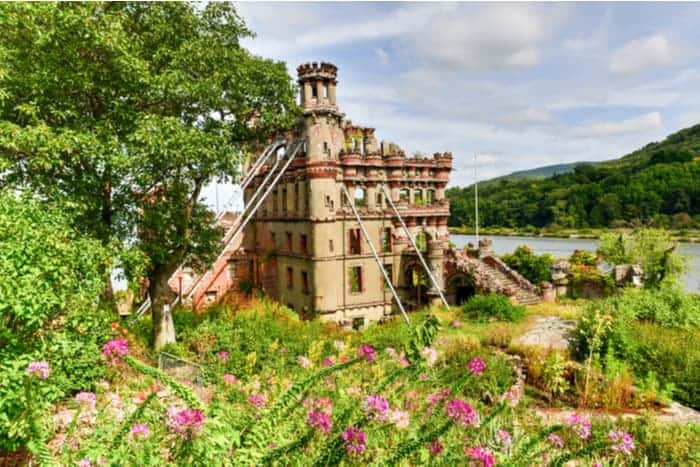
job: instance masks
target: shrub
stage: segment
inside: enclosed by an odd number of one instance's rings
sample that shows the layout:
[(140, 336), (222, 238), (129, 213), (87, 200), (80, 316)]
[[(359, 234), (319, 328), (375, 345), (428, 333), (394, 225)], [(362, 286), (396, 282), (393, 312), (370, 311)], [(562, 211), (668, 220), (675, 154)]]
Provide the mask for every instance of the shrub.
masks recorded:
[(477, 295), (470, 298), (463, 306), (463, 311), (468, 318), (482, 321), (486, 321), (490, 319), (505, 321), (520, 321), (525, 315), (527, 310), (522, 306), (513, 304), (507, 296), (496, 294), (489, 294), (487, 295)]
[(554, 259), (550, 254), (544, 254), (538, 257), (528, 246), (518, 246), (512, 254), (503, 255), (501, 258), (507, 265), (518, 272), (532, 283), (535, 284), (550, 280), (550, 266)]
[(595, 253), (589, 251), (576, 249), (570, 257), (569, 261), (571, 265), (580, 265), (592, 267), (596, 267), (598, 264), (598, 259)]
[(53, 401), (81, 388), (91, 387), (97, 377), (103, 374), (103, 367), (97, 364), (101, 357), (98, 344), (105, 339), (108, 328), (108, 315), (96, 308), (103, 285), (102, 269), (106, 263), (107, 253), (98, 242), (85, 238), (71, 227), (71, 219), (55, 207), (43, 204), (28, 196), (19, 198), (6, 192), (0, 192), (0, 449), (13, 449), (24, 443), (32, 428), (26, 416), (29, 402), (21, 389), (26, 375), (25, 368), (33, 360), (47, 361), (52, 369), (51, 378), (39, 389), (42, 402)]

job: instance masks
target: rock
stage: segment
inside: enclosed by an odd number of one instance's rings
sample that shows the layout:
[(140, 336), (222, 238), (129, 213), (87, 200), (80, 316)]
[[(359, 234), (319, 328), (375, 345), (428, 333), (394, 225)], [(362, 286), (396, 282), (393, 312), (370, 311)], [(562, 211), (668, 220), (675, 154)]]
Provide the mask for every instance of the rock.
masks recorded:
[(569, 346), (569, 341), (573, 330), (576, 324), (574, 320), (566, 320), (556, 317), (543, 317), (541, 316), (536, 318), (532, 327), (524, 334), (514, 339), (512, 343), (516, 345), (527, 346), (533, 346), (556, 350), (567, 350)]

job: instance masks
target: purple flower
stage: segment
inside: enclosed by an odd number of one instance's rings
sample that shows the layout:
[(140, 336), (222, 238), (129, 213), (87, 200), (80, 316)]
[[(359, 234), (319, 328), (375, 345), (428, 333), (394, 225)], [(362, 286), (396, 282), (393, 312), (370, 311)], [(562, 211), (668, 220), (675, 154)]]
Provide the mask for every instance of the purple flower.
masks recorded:
[(267, 398), (266, 394), (262, 393), (257, 393), (259, 394), (252, 394), (247, 398), (248, 402), (259, 409), (261, 409), (265, 408), (267, 402)]
[(491, 467), (495, 465), (495, 459), (492, 453), (488, 450), (479, 446), (475, 446), (473, 447), (465, 447), (464, 450), (466, 456), (475, 461), (480, 462), (482, 467)]
[(437, 361), (438, 359), (438, 354), (436, 350), (432, 348), (428, 347), (424, 347), (422, 351), (421, 350), (421, 355), (426, 361), (428, 365), (432, 367)]
[(448, 415), (454, 422), (459, 423), (465, 426), (471, 426), (478, 427), (480, 422), (480, 418), (477, 411), (467, 403), (459, 399), (454, 399), (446, 404), (446, 410)]
[(147, 438), (150, 433), (149, 426), (146, 424), (134, 424), (131, 428), (130, 433), (132, 438)]
[(344, 442), (346, 450), (349, 455), (358, 455), (364, 453), (366, 449), (366, 434), (358, 428), (352, 427), (348, 427), (342, 434), (342, 438)]
[(440, 441), (436, 439), (434, 439), (429, 443), (428, 448), (431, 455), (435, 456), (439, 455), (443, 451), (444, 447)]
[(485, 369), (486, 365), (485, 361), (477, 357), (475, 357), (470, 360), (468, 367), (469, 371), (475, 376), (480, 376)]
[(312, 363), (307, 357), (299, 355), (301, 356), (297, 356), (297, 360), (302, 368), (309, 369), (312, 365)]
[(219, 359), (223, 362), (228, 362), (230, 355), (229, 357), (229, 352), (223, 350), (221, 351), (220, 351), (216, 354)]
[(107, 360), (110, 365), (119, 364), (123, 359), (129, 352), (129, 347), (128, 343), (125, 339), (121, 338), (117, 338), (109, 341), (103, 345), (103, 355)]
[(168, 427), (173, 433), (177, 434), (183, 439), (190, 439), (192, 438), (201, 432), (204, 422), (204, 415), (200, 410), (187, 408), (188, 409), (178, 410), (172, 407), (168, 409)]
[(330, 367), (334, 365), (334, 363), (332, 357), (327, 357), (322, 361), (322, 365), (325, 367)]
[(388, 415), (389, 407), (389, 403), (387, 399), (379, 395), (371, 395), (366, 398), (364, 405), (364, 409), (367, 414), (371, 417), (382, 421), (387, 419)]
[(496, 432), (497, 436), (502, 444), (508, 447), (511, 443), (511, 436), (509, 432), (504, 430), (498, 429)]
[(45, 361), (34, 361), (28, 365), (26, 370), (29, 375), (33, 375), (42, 380), (47, 379), (50, 373), (50, 369), (48, 363)]
[(238, 380), (235, 375), (226, 373), (222, 376), (222, 380), (228, 385), (232, 385), (237, 384)]
[(610, 431), (608, 435), (609, 439), (614, 443), (611, 448), (616, 451), (620, 452), (626, 455), (630, 455), (635, 448), (633, 437), (629, 434), (620, 430), (615, 431)]
[(404, 429), (409, 427), (410, 423), (410, 417), (408, 413), (404, 411), (398, 410), (392, 410), (390, 414), (389, 419), (397, 428)]
[(83, 392), (78, 393), (75, 397), (75, 401), (80, 404), (82, 404), (90, 408), (94, 408), (96, 403), (96, 395), (91, 392)]
[(332, 426), (332, 422), (330, 416), (326, 413), (320, 410), (314, 409), (308, 413), (307, 418), (307, 424), (311, 427), (319, 431), (324, 433), (328, 433)]
[(564, 447), (564, 440), (559, 436), (553, 433), (552, 433), (548, 435), (547, 440), (553, 445), (561, 449), (562, 448)]
[(586, 439), (590, 437), (591, 431), (591, 423), (589, 419), (584, 416), (575, 413), (568, 417), (566, 421), (578, 435), (582, 439)]
[(375, 361), (375, 349), (367, 344), (361, 344), (358, 350), (358, 356), (366, 360), (371, 363)]

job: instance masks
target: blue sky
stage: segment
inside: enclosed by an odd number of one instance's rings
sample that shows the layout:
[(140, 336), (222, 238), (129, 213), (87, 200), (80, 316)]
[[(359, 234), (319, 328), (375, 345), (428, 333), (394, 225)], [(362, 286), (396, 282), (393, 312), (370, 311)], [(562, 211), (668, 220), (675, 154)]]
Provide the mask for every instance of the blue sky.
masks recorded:
[(258, 55), (285, 61), (292, 77), (298, 64), (310, 61), (331, 61), (339, 67), (338, 101), (342, 111), (356, 123), (376, 127), (378, 138), (398, 143), (409, 153), (451, 150), (455, 157), (452, 186), (472, 183), (471, 161), (475, 153), (481, 154), (479, 178), (484, 179), (522, 169), (563, 162), (604, 160), (620, 156), (686, 126), (700, 122), (700, 4), (686, 3), (516, 3), (237, 3), (237, 9), (257, 36), (243, 44)]

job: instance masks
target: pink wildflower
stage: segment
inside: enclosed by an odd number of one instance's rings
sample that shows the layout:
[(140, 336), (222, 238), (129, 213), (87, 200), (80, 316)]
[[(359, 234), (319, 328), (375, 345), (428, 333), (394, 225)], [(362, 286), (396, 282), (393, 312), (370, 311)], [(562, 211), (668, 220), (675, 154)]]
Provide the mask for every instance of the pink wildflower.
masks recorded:
[(470, 426), (479, 427), (480, 419), (478, 412), (467, 403), (459, 399), (454, 399), (446, 404), (446, 409), (447, 413), (450, 418), (457, 423), (460, 423), (465, 426)]
[(391, 347), (387, 347), (385, 350), (385, 351), (389, 356), (393, 358), (397, 358), (398, 357), (398, 353), (395, 349)]
[(343, 341), (339, 340), (336, 340), (333, 342), (333, 346), (335, 350), (340, 351), (344, 350), (345, 346), (345, 344)]
[(584, 416), (574, 413), (568, 418), (566, 422), (571, 426), (581, 439), (586, 439), (590, 437), (591, 431), (591, 423), (589, 419)]
[(450, 397), (451, 391), (449, 388), (442, 388), (444, 389), (439, 389), (434, 393), (427, 396), (426, 400), (430, 405), (435, 405)]
[(48, 379), (50, 373), (50, 369), (48, 363), (44, 361), (34, 361), (28, 365), (26, 370), (29, 375), (33, 375), (42, 380)]
[(352, 427), (348, 427), (342, 434), (342, 438), (345, 444), (345, 447), (349, 455), (358, 455), (364, 453), (366, 449), (366, 434), (358, 428)]
[(319, 431), (324, 433), (328, 433), (332, 426), (332, 422), (330, 416), (326, 413), (320, 410), (313, 409), (308, 413), (307, 420), (307, 424), (311, 427)]
[(409, 427), (410, 423), (410, 417), (408, 413), (400, 410), (392, 410), (389, 419), (397, 428), (404, 429)]
[(513, 407), (517, 406), (520, 400), (520, 395), (516, 389), (510, 389), (500, 396), (499, 402), (504, 403), (502, 402), (508, 401), (509, 406)]
[(473, 447), (465, 447), (464, 450), (466, 456), (475, 461), (480, 462), (482, 467), (491, 467), (495, 465), (495, 459), (492, 453), (487, 449), (483, 448), (479, 446)]
[(149, 426), (146, 424), (134, 424), (131, 428), (130, 432), (132, 439), (140, 437), (141, 438), (147, 438), (150, 433)]
[(440, 441), (436, 439), (434, 439), (429, 443), (428, 448), (431, 455), (436, 456), (442, 453), (444, 447)]
[(402, 354), (398, 359), (397, 361), (398, 365), (404, 368), (410, 366), (410, 361)]
[(129, 352), (129, 344), (125, 339), (121, 338), (117, 338), (109, 341), (103, 345), (103, 355), (110, 365), (114, 365), (120, 363), (123, 359)]
[(228, 362), (228, 361), (230, 357), (229, 352), (223, 350), (221, 351), (220, 351), (216, 354), (219, 359), (223, 362)]
[(480, 376), (485, 369), (486, 365), (485, 361), (477, 357), (475, 357), (470, 360), (468, 367), (469, 371), (475, 376)]
[(312, 363), (307, 357), (303, 356), (299, 355), (301, 356), (297, 356), (297, 360), (301, 367), (307, 369), (311, 367)]
[(552, 433), (548, 435), (547, 440), (553, 445), (561, 449), (562, 448), (564, 447), (564, 440), (559, 436), (553, 433)]
[(83, 458), (85, 459), (80, 460), (78, 464), (78, 467), (91, 467), (92, 465), (90, 461), (90, 460)]
[(367, 344), (361, 344), (358, 350), (358, 356), (366, 360), (371, 363), (375, 361), (376, 356), (375, 355), (375, 349)]
[(171, 407), (168, 411), (168, 426), (172, 432), (176, 433), (183, 439), (190, 439), (200, 433), (204, 423), (204, 415), (200, 410), (187, 408), (188, 409), (178, 410)]
[(438, 354), (436, 350), (432, 348), (428, 347), (425, 347), (421, 352), (421, 356), (425, 359), (428, 365), (432, 367), (437, 361), (438, 359)]
[(380, 420), (386, 420), (388, 416), (389, 407), (389, 403), (387, 399), (379, 395), (370, 395), (365, 399), (364, 409), (372, 419), (373, 418)]
[(611, 448), (616, 451), (620, 452), (628, 456), (635, 448), (633, 437), (629, 434), (620, 430), (615, 431), (610, 431), (608, 435), (609, 439), (615, 444)]
[(323, 360), (322, 365), (325, 367), (330, 367), (334, 365), (334, 363), (332, 357), (328, 357)]
[(509, 446), (511, 443), (511, 436), (509, 432), (505, 430), (498, 429), (496, 432), (497, 436), (502, 444), (505, 446)]
[(265, 408), (267, 401), (267, 395), (263, 393), (259, 393), (255, 394), (252, 394), (247, 398), (248, 402), (259, 409), (261, 409)]
[(233, 385), (237, 383), (238, 381), (237, 377), (235, 375), (227, 373), (222, 376), (222, 380), (227, 384), (229, 385)]
[(83, 392), (78, 393), (75, 397), (75, 401), (81, 404), (85, 405), (90, 408), (94, 408), (96, 403), (96, 395), (91, 392)]

